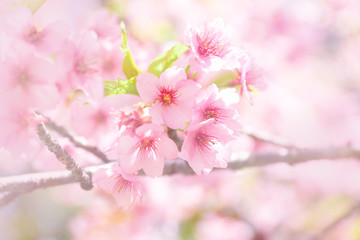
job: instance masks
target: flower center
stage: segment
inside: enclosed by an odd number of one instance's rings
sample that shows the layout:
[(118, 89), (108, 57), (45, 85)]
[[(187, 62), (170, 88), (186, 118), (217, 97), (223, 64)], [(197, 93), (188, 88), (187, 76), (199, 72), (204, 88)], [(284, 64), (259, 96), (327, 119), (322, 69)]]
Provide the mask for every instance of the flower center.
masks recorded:
[(221, 109), (214, 107), (213, 104), (210, 104), (205, 110), (203, 115), (206, 120), (210, 119), (214, 119), (215, 121), (220, 122), (221, 118), (222, 118)]
[(33, 43), (35, 44), (40, 42), (42, 36), (42, 32), (41, 32), (38, 30), (33, 26), (31, 28), (30, 26), (27, 30), (26, 36), (25, 36), (28, 42)]
[(177, 90), (173, 89), (169, 89), (162, 87), (160, 90), (159, 88), (158, 99), (162, 105), (163, 106), (169, 106), (176, 103), (176, 100), (178, 96), (178, 94)]
[(200, 55), (204, 57), (213, 56), (220, 56), (224, 55), (223, 53), (224, 47), (223, 49), (224, 44), (216, 38), (215, 34), (208, 35), (210, 34), (208, 32), (206, 36), (202, 39), (197, 33), (196, 38), (197, 40), (199, 45), (198, 47), (198, 51)]
[(128, 189), (126, 188), (132, 187), (132, 182), (129, 181), (124, 179), (121, 175), (115, 175), (114, 174), (113, 179), (115, 182), (114, 186), (113, 187), (114, 191), (120, 192), (124, 192)]
[(203, 133), (199, 133), (196, 137), (195, 141), (197, 145), (202, 151), (207, 150), (207, 151), (212, 150), (212, 146), (216, 144), (218, 141), (216, 137), (208, 135)]
[(19, 73), (19, 74), (17, 78), (17, 83), (24, 88), (27, 88), (29, 85), (31, 81), (31, 77), (26, 72), (23, 72)]
[(143, 137), (139, 143), (139, 151), (143, 151), (147, 152), (152, 151), (156, 151), (158, 148), (157, 144), (154, 138), (147, 136), (148, 137)]
[(107, 122), (107, 117), (108, 117), (106, 113), (100, 110), (96, 112), (96, 115), (95, 113), (93, 117), (95, 122), (95, 123), (99, 125), (104, 124)]

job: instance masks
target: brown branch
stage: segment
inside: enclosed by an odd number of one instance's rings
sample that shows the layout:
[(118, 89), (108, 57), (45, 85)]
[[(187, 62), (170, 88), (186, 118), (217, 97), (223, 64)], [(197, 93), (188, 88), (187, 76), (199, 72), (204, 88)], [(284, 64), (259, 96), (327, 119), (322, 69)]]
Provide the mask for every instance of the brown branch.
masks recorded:
[(44, 143), (47, 146), (48, 150), (55, 154), (58, 160), (64, 164), (69, 171), (71, 171), (72, 175), (73, 175), (75, 180), (79, 182), (80, 182), (81, 187), (85, 190), (89, 190), (93, 188), (90, 174), (84, 172), (70, 155), (66, 150), (63, 150), (61, 146), (56, 142), (58, 141), (53, 140), (51, 136), (47, 130), (44, 123), (38, 124), (37, 131), (39, 137)]
[(247, 135), (252, 138), (259, 141), (268, 143), (273, 145), (282, 147), (287, 148), (293, 148), (294, 146), (287, 142), (284, 138), (277, 136), (274, 135), (267, 132), (261, 131), (255, 131), (250, 128), (246, 127), (244, 127), (241, 131), (242, 133)]
[[(278, 152), (255, 154), (243, 159), (229, 163), (228, 169), (238, 170), (249, 167), (258, 167), (276, 163), (286, 163), (291, 165), (308, 161), (326, 159), (330, 160), (339, 159), (360, 159), (360, 150), (355, 149), (350, 146), (343, 146), (345, 147), (313, 149), (306, 149), (292, 150), (285, 152)], [(51, 172), (28, 174), (15, 176), (1, 177), (0, 180), (0, 192), (14, 191), (24, 193), (32, 191), (39, 188), (44, 188), (57, 186), (77, 182), (77, 180), (67, 171), (59, 171), (55, 172)], [(180, 159), (170, 161), (166, 162), (163, 173), (164, 175), (181, 174), (190, 175), (195, 173), (193, 171), (184, 160)], [(83, 170), (90, 175), (102, 167), (106, 167), (107, 164), (87, 167)]]
[[(58, 133), (59, 135), (69, 139), (75, 146), (83, 149), (91, 153), (100, 159), (105, 163), (111, 162), (103, 152), (96, 147), (92, 146), (89, 146), (84, 144), (79, 141), (73, 136), (63, 127), (58, 125), (50, 119), (51, 118), (46, 117), (47, 121), (45, 124), (48, 128)], [(41, 114), (39, 113), (37, 112), (37, 114)]]

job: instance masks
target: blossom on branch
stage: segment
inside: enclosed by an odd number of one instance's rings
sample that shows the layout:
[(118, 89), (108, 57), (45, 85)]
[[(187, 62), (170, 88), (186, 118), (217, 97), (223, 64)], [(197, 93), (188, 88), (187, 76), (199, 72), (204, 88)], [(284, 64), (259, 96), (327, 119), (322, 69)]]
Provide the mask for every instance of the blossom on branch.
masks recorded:
[(167, 135), (164, 131), (164, 129), (161, 125), (153, 124), (145, 124), (135, 130), (135, 136), (124, 136), (120, 137), (115, 148), (118, 157), (119, 157), (121, 166), (124, 171), (128, 173), (132, 173), (141, 169), (142, 168), (147, 175), (152, 177), (161, 176), (163, 171), (165, 158), (169, 160), (175, 159), (178, 155), (178, 150), (176, 145)]
[(237, 64), (237, 60), (238, 56), (242, 54), (240, 50), (232, 47), (230, 45), (229, 37), (232, 31), (229, 27), (225, 27), (223, 20), (218, 18), (206, 23), (203, 29), (200, 29), (195, 26), (189, 26), (185, 33), (186, 38), (186, 42), (190, 43), (191, 49), (191, 53), (189, 61), (191, 66), (195, 66), (196, 70), (198, 68), (205, 72), (216, 71), (223, 69), (233, 69)]
[(150, 109), (150, 113), (153, 123), (161, 124), (165, 123), (169, 128), (176, 129), (183, 128), (186, 122), (191, 119), (191, 114), (194, 98), (199, 88), (195, 82), (188, 80), (185, 72), (182, 68), (171, 67), (161, 74), (159, 79), (150, 73), (143, 73), (137, 76), (137, 89), (143, 101), (149, 103), (153, 103)]
[(109, 193), (113, 195), (119, 208), (127, 209), (132, 205), (141, 200), (142, 194), (142, 184), (138, 181), (136, 176), (124, 173), (121, 169), (117, 164), (113, 164), (111, 169), (107, 169), (103, 168), (99, 169), (93, 176), (93, 180), (96, 185), (104, 190)]
[(185, 130), (186, 135), (179, 156), (188, 162), (191, 168), (199, 175), (202, 173), (209, 173), (213, 167), (223, 168), (227, 168), (227, 163), (230, 159), (230, 152), (227, 143), (235, 139), (229, 132), (229, 130), (222, 124), (215, 124), (215, 119), (209, 119), (198, 124), (190, 124)]

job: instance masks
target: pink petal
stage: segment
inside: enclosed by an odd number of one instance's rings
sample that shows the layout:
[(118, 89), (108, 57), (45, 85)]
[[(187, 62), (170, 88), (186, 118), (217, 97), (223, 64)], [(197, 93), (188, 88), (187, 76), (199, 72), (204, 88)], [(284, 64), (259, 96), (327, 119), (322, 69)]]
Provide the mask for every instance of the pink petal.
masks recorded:
[(157, 153), (155, 154), (150, 154), (147, 160), (143, 162), (143, 169), (147, 176), (153, 177), (157, 177), (162, 175), (164, 166), (164, 158)]
[(150, 114), (152, 119), (152, 122), (158, 124), (163, 124), (164, 122), (162, 116), (162, 108), (161, 103), (156, 103), (152, 105), (149, 111)]
[(184, 128), (186, 122), (190, 120), (191, 118), (191, 106), (175, 105), (172, 106), (163, 108), (162, 115), (164, 122), (167, 126), (173, 129), (180, 129)]
[(137, 82), (136, 86), (140, 96), (144, 102), (153, 102), (157, 97), (157, 93), (158, 89), (157, 88), (157, 84), (158, 78), (157, 78), (153, 75), (149, 73), (143, 73), (137, 76)]
[(106, 192), (111, 193), (112, 193), (114, 182), (111, 177), (107, 173), (108, 169), (102, 168), (99, 169), (99, 170), (94, 173), (92, 178), (95, 184), (99, 187), (105, 190)]
[(163, 156), (168, 160), (172, 160), (177, 158), (178, 156), (178, 149), (176, 144), (175, 143), (175, 142), (165, 135), (163, 135), (160, 139), (158, 143), (159, 143), (159, 149)]
[(160, 75), (159, 84), (161, 86), (163, 86), (167, 88), (174, 88), (174, 87), (179, 81), (187, 79), (186, 73), (185, 73), (184, 69), (178, 68), (174, 66), (165, 71)]

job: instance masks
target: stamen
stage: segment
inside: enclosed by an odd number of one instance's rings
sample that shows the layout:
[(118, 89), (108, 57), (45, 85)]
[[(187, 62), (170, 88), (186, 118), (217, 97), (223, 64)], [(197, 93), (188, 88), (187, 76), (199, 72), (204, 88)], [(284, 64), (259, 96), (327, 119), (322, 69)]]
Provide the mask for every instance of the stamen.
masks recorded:
[(198, 47), (198, 51), (201, 56), (206, 57), (211, 56), (209, 55), (216, 56), (220, 56), (224, 55), (224, 43), (223, 43), (218, 39), (214, 39), (216, 38), (215, 34), (211, 34), (207, 33), (205, 37), (203, 39), (198, 35), (196, 35), (196, 39), (197, 39), (199, 45)]
[(196, 136), (195, 142), (196, 140), (197, 146), (198, 147), (199, 147), (201, 151), (209, 151), (213, 150), (212, 147), (214, 145), (218, 142), (217, 138), (206, 134), (200, 133)]
[(176, 89), (168, 89), (164, 87), (163, 87), (159, 89), (158, 98), (158, 99), (162, 105), (163, 106), (169, 106), (176, 103), (176, 100), (179, 95)]

